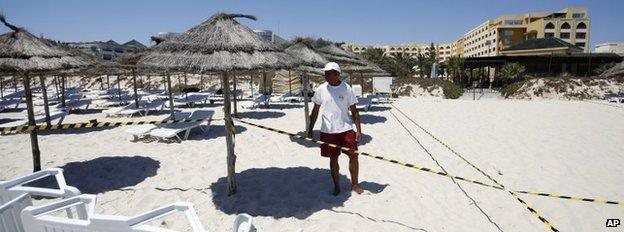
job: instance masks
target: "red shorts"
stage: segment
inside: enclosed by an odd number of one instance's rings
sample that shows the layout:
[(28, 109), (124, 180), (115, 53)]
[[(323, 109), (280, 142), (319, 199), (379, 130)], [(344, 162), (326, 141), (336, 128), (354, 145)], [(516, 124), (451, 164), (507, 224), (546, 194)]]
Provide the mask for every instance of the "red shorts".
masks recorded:
[[(353, 130), (351, 130), (340, 133), (333, 134), (320, 132), (320, 140), (323, 142), (337, 145), (339, 146), (348, 148), (352, 150), (348, 152), (343, 150), (344, 153), (350, 156), (354, 156), (358, 154), (353, 152), (357, 150), (357, 146), (356, 135)], [(335, 157), (340, 155), (341, 149), (336, 147), (332, 147), (324, 143), (321, 147), (321, 155), (324, 157)]]

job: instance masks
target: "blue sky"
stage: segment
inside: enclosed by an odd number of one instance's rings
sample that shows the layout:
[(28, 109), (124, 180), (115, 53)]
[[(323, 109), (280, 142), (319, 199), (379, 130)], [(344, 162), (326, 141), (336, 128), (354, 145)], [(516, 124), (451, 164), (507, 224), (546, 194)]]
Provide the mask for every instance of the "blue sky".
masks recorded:
[[(200, 23), (214, 13), (222, 11), (252, 14), (258, 16), (258, 21), (241, 19), (240, 22), (255, 29), (269, 29), (288, 39), (299, 35), (321, 37), (337, 41), (344, 41), (371, 44), (385, 44), (409, 42), (451, 42), (464, 33), (486, 20), (502, 14), (516, 14), (534, 11), (555, 11), (566, 7), (581, 6), (588, 7), (591, 20), (591, 46), (601, 42), (624, 41), (624, 27), (623, 0), (567, 1), (526, 0), (522, 1), (495, 0), (478, 0), (454, 1), (450, 0), (420, 1), (375, 1), (371, 0), (335, 1), (316, 0), (312, 1), (250, 1), (150, 0), (108, 0), (104, 1), (82, 0), (0, 0), (0, 8), (6, 15), (10, 22), (25, 27), (34, 34), (62, 41), (85, 41), (113, 39), (122, 43), (134, 38), (144, 43), (149, 43), (149, 36), (162, 31), (183, 32), (192, 26)], [(4, 33), (8, 30), (3, 26), (0, 32)]]

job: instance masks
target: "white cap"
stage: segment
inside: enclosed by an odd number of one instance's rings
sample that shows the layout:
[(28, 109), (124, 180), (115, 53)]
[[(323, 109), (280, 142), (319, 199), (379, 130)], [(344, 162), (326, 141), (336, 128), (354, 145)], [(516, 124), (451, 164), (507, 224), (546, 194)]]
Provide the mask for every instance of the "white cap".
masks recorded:
[(338, 64), (334, 62), (329, 62), (329, 64), (328, 62), (322, 70), (325, 71), (327, 71), (334, 70), (340, 73), (341, 73), (341, 70)]

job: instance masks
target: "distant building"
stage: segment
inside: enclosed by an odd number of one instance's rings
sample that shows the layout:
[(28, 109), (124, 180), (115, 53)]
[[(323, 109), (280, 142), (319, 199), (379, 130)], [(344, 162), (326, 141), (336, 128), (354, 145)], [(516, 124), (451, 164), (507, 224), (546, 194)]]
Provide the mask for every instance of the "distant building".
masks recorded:
[(589, 52), (589, 38), (590, 20), (587, 14), (587, 8), (566, 8), (558, 12), (533, 12), (520, 15), (503, 15), (485, 22), (468, 32), (455, 42), (457, 47), (462, 47), (455, 52), (465, 57), (477, 57), (496, 56), (500, 55), (500, 51), (530, 39), (553, 38), (558, 38), (566, 42), (582, 48), (584, 52)]
[(160, 32), (153, 36), (151, 36), (151, 40), (158, 44), (161, 42), (172, 39), (180, 35), (181, 35), (181, 33), (173, 32)]
[[(431, 43), (408, 43), (392, 45), (366, 45), (350, 43), (346, 43), (341, 45), (342, 48), (348, 51), (358, 54), (362, 53), (368, 49), (375, 48), (382, 49), (386, 55), (402, 54), (414, 57), (420, 54), (421, 55), (429, 56), (431, 51), (430, 52)], [(448, 44), (434, 44), (436, 55), (439, 62), (443, 62), (453, 55), (454, 55), (453, 50), (454, 45), (449, 43)]]
[(279, 45), (287, 43), (288, 41), (275, 34), (270, 30), (253, 30), (254, 32), (264, 39), (275, 44)]
[(624, 42), (611, 42), (607, 43), (603, 43), (595, 45), (595, 52), (598, 53), (615, 53), (624, 56)]
[(115, 60), (125, 54), (132, 53), (139, 51), (142, 49), (146, 48), (146, 46), (136, 40), (132, 40), (127, 42), (123, 44), (120, 44), (112, 40), (105, 42), (100, 41), (86, 42), (71, 42), (65, 43), (69, 46), (80, 49), (82, 51), (88, 54), (90, 54), (105, 60)]
[(542, 38), (540, 39), (530, 39), (515, 45), (511, 46), (500, 51), (500, 55), (513, 56), (527, 56), (550, 55), (569, 55), (583, 52), (583, 48), (577, 46), (564, 41), (558, 38)]

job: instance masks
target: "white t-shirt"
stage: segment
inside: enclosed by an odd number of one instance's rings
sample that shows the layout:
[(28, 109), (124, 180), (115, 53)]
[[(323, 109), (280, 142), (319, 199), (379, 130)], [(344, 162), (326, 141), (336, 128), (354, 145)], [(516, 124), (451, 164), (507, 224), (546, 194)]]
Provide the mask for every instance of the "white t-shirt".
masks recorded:
[(333, 86), (325, 82), (317, 88), (311, 101), (321, 106), (322, 110), (321, 132), (326, 133), (332, 133), (332, 134), (345, 132), (353, 129), (353, 122), (349, 112), (349, 107), (352, 105), (357, 104), (357, 99), (350, 86), (344, 82), (337, 86)]

